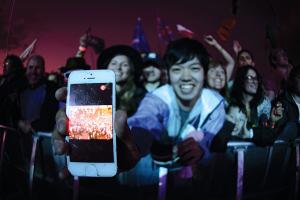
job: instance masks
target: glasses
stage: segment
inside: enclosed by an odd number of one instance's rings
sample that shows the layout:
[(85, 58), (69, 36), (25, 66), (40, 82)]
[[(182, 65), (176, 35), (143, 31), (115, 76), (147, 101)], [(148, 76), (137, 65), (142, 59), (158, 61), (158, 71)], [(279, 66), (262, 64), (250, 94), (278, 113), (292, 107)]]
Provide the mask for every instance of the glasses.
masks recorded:
[(258, 79), (256, 76), (247, 75), (249, 76), (246, 76), (246, 80), (249, 81), (256, 81), (257, 83)]

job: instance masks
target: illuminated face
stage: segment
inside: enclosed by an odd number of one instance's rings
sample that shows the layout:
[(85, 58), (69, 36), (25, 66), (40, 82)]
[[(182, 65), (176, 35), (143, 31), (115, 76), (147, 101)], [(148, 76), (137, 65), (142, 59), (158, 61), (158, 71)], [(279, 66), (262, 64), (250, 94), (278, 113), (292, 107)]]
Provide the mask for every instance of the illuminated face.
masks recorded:
[(253, 69), (249, 69), (246, 75), (244, 85), (244, 91), (248, 94), (255, 95), (257, 93), (258, 87), (258, 78), (256, 73)]
[(176, 95), (177, 99), (179, 102), (179, 104), (185, 105), (189, 105), (190, 109), (191, 108), (197, 100), (201, 93), (202, 87), (203, 89), (204, 77), (204, 70), (197, 57), (194, 58), (184, 63), (180, 64), (176, 63), (170, 67), (169, 71), (170, 81)]
[(108, 68), (114, 71), (116, 75), (116, 83), (120, 83), (125, 82), (127, 81), (130, 75), (131, 67), (129, 62), (129, 58), (127, 56), (123, 55), (118, 55), (114, 57), (113, 57), (109, 63)]
[(143, 69), (143, 74), (146, 80), (146, 82), (150, 83), (154, 83), (159, 81), (160, 79), (161, 73), (160, 69), (157, 68), (157, 67), (150, 65), (152, 66), (149, 66)]
[(26, 69), (26, 76), (30, 85), (33, 86), (34, 86), (39, 83), (39, 81), (43, 78), (44, 74), (44, 70), (45, 70), (43, 65), (39, 59), (36, 59), (32, 58), (28, 63)]
[(235, 124), (235, 126), (233, 130), (232, 135), (234, 135), (236, 136), (241, 134), (242, 130), (243, 127), (247, 120), (246, 115), (236, 106), (231, 106), (228, 111), (227, 116), (228, 121), (229, 121)]
[(251, 56), (248, 52), (243, 52), (239, 55), (238, 60), (238, 66), (240, 67), (249, 65), (253, 66), (255, 65)]
[(222, 90), (224, 88), (226, 81), (226, 75), (224, 69), (223, 70), (222, 66), (218, 65), (217, 67), (213, 67), (209, 68), (209, 69), (207, 73), (207, 83), (209, 87), (218, 91)]

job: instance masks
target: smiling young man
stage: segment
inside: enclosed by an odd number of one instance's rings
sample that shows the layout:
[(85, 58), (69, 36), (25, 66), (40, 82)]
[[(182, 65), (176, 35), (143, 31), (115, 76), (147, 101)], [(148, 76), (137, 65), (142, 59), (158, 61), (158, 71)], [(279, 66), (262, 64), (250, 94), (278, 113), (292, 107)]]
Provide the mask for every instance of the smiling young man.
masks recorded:
[[(150, 167), (152, 157), (169, 169), (170, 173), (168, 177), (168, 185), (173, 185), (172, 189), (168, 188), (167, 198), (174, 199), (180, 199), (183, 197), (194, 197), (191, 191), (192, 185), (192, 174), (191, 166), (197, 166), (207, 162), (210, 158), (210, 145), (212, 140), (223, 124), (225, 116), (224, 104), (224, 100), (218, 93), (211, 90), (203, 88), (205, 77), (207, 71), (209, 59), (207, 51), (202, 44), (195, 40), (186, 38), (182, 38), (171, 42), (168, 46), (164, 57), (164, 61), (168, 71), (169, 77), (169, 83), (147, 94), (141, 103), (137, 111), (132, 117), (127, 120), (136, 142), (143, 157), (134, 170), (140, 184), (150, 185), (148, 184), (158, 185), (158, 180), (154, 181), (158, 174), (157, 168)], [(171, 149), (164, 148), (165, 143), (173, 143)], [(147, 160), (150, 164), (147, 166)]]

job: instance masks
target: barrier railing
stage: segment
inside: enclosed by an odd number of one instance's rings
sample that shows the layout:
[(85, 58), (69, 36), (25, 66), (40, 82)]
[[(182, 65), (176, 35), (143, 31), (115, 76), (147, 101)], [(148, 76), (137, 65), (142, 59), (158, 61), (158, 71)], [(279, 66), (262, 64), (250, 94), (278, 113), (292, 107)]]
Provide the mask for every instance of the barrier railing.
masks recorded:
[(33, 186), (33, 182), (35, 166), (36, 151), (38, 142), (40, 138), (50, 138), (52, 137), (52, 133), (50, 132), (38, 132), (34, 133), (32, 137), (33, 137), (33, 142), (32, 147), (30, 160), (29, 173), (29, 181), (28, 185), (29, 189), (29, 194), (31, 198), (32, 196)]
[(2, 174), (2, 169), (4, 156), (4, 152), (6, 143), (6, 139), (8, 131), (15, 132), (17, 132), (17, 130), (13, 128), (2, 125), (0, 125), (0, 130), (4, 130), (3, 131), (1, 135), (1, 141), (0, 145), (1, 143), (0, 158), (0, 177)]
[[(255, 144), (248, 142), (235, 141), (231, 141), (227, 143), (228, 149), (232, 149), (236, 154), (237, 158), (237, 169), (236, 190), (236, 194), (235, 196), (237, 200), (243, 199), (244, 179), (245, 152), (250, 148), (254, 147)], [(29, 194), (32, 195), (33, 184), (35, 165), (35, 161), (37, 149), (38, 142), (40, 138), (51, 138), (52, 133), (44, 132), (38, 132), (33, 135), (33, 140), (31, 156), (29, 170)], [(295, 179), (294, 198), (298, 200), (299, 194), (300, 170), (300, 138), (295, 139), (295, 156), (296, 164)], [(6, 139), (8, 131), (17, 132), (15, 129), (1, 125), (0, 126), (0, 130), (4, 130), (1, 132), (0, 167), (0, 175), (2, 174), (3, 156), (4, 156), (5, 144)], [(268, 153), (267, 160), (267, 164), (265, 169), (265, 173), (263, 179), (263, 186), (266, 182), (267, 176), (269, 172), (271, 165), (271, 159), (273, 152), (274, 145), (266, 148), (269, 148)], [(73, 193), (73, 198), (74, 200), (78, 199), (79, 183), (79, 178), (74, 176)], [(286, 142), (281, 140), (277, 140), (274, 144), (286, 144)], [(160, 194), (159, 199), (163, 199), (166, 197)], [(160, 184), (161, 188), (163, 185), (161, 182)], [(160, 191), (164, 193), (166, 191)]]
[[(33, 189), (33, 184), (35, 168), (35, 162), (36, 158), (37, 148), (38, 143), (41, 138), (50, 138), (52, 137), (52, 133), (50, 132), (38, 132), (34, 134), (33, 135), (33, 142), (32, 147), (30, 164), (29, 171), (29, 190), (30, 198), (32, 197)], [(79, 177), (75, 177), (77, 176), (73, 177), (73, 200), (77, 200), (79, 197)]]
[[(227, 147), (235, 152), (237, 157), (237, 169), (236, 190), (236, 200), (240, 200), (243, 199), (244, 179), (244, 172), (245, 152), (251, 147), (255, 147), (255, 144), (251, 142), (235, 141), (231, 141), (227, 143)], [(268, 148), (267, 162), (263, 179), (262, 186), (262, 187), (266, 184), (267, 176), (268, 176), (271, 165), (271, 160), (273, 153), (274, 145), (277, 144), (287, 144), (285, 141), (281, 140), (276, 140), (273, 146), (266, 147), (264, 148)], [(296, 181), (295, 188), (295, 193), (294, 195), (295, 199), (298, 199), (299, 176), (300, 168), (300, 158), (299, 154), (300, 138), (295, 139), (296, 145), (296, 176), (295, 183)]]
[(296, 147), (295, 145), (296, 151), (296, 176), (295, 191), (295, 200), (299, 198), (299, 190), (300, 178), (299, 180), (300, 172), (300, 138), (296, 138), (295, 142), (296, 144), (295, 143)]

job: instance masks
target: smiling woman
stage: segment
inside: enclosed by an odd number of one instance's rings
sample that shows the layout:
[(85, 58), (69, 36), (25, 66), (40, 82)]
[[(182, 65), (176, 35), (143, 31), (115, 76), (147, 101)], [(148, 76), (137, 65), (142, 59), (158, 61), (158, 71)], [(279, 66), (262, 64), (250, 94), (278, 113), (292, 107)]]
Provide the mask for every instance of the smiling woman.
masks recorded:
[(97, 62), (97, 69), (108, 69), (113, 70), (116, 76), (116, 83), (117, 105), (117, 109), (121, 109), (126, 111), (129, 117), (136, 111), (140, 101), (144, 96), (145, 92), (139, 86), (138, 78), (140, 74), (139, 69), (142, 64), (142, 60), (139, 53), (131, 47), (126, 45), (115, 45), (105, 49), (99, 56)]

